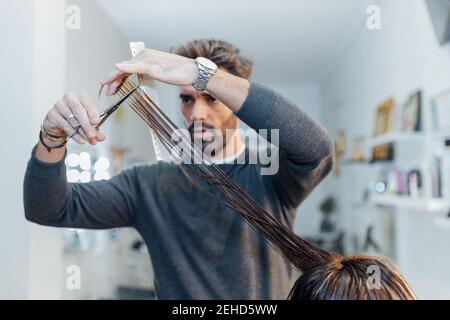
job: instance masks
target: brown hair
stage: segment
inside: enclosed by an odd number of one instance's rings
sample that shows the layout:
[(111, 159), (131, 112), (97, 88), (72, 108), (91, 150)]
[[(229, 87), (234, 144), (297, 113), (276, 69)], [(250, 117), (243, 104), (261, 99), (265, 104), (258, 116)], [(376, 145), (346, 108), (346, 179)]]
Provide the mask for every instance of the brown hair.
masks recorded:
[(193, 59), (200, 57), (204, 57), (214, 62), (219, 68), (223, 68), (230, 73), (237, 76), (248, 79), (250, 76), (252, 69), (252, 61), (248, 58), (242, 56), (239, 49), (230, 43), (222, 40), (210, 39), (197, 39), (185, 42), (176, 47), (170, 49), (170, 52), (179, 55)]
[[(329, 299), (344, 300), (351, 299), (355, 300), (370, 299), (415, 299), (413, 291), (394, 265), (385, 259), (363, 255), (344, 257), (336, 253), (319, 248), (293, 233), (289, 228), (278, 221), (244, 190), (227, 176), (225, 172), (212, 162), (195, 146), (187, 135), (179, 135), (182, 145), (192, 146), (192, 152), (181, 152), (186, 148), (179, 148), (179, 144), (173, 140), (173, 134), (178, 128), (158, 106), (141, 90), (130, 79), (124, 79), (123, 84), (117, 89), (122, 97), (134, 88), (134, 92), (129, 98), (128, 103), (132, 108), (154, 131), (163, 144), (177, 160), (189, 160), (179, 165), (189, 174), (202, 179), (209, 184), (212, 196), (217, 196), (220, 201), (241, 215), (253, 228), (262, 233), (273, 247), (290, 261), (302, 273), (289, 294), (289, 299)], [(373, 271), (378, 272), (378, 283), (370, 283)]]
[(321, 263), (305, 271), (298, 279), (291, 290), (288, 298), (292, 300), (416, 300), (414, 292), (392, 262), (386, 258), (375, 257), (361, 254), (353, 256), (336, 258), (326, 263)]

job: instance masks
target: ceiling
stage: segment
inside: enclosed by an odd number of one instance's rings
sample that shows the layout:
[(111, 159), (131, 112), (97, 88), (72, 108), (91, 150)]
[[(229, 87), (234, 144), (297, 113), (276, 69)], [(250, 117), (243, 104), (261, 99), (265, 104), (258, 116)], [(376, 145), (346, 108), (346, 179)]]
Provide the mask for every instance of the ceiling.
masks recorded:
[(240, 48), (242, 52), (254, 60), (253, 78), (270, 82), (306, 81), (311, 82), (324, 81), (332, 70), (334, 65), (359, 29), (365, 27), (366, 11), (369, 1), (365, 0), (271, 0), (147, 0), (97, 0), (100, 7), (132, 41), (144, 41), (147, 47), (163, 50), (186, 40), (203, 37), (224, 39), (233, 43)]

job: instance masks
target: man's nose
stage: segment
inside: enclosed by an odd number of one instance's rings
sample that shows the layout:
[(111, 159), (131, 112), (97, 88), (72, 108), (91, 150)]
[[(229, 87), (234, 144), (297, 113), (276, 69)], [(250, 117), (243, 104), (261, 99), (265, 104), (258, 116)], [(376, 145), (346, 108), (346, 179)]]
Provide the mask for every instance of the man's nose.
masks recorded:
[(207, 116), (207, 111), (208, 106), (204, 103), (200, 102), (196, 102), (193, 107), (191, 117), (191, 121), (201, 121), (206, 120)]

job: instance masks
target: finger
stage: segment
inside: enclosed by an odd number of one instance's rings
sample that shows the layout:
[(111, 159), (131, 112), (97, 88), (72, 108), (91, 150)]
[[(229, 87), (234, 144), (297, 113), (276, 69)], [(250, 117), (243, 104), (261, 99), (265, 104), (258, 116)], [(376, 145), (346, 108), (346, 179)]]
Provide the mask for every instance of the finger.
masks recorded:
[(114, 71), (113, 71), (104, 78), (101, 82), (102, 85), (110, 84), (111, 83), (118, 80), (119, 79), (124, 78), (122, 77), (126, 75), (123, 72), (116, 70)]
[(99, 130), (97, 130), (97, 134), (96, 137), (97, 141), (99, 141), (100, 142), (105, 140), (106, 138), (106, 136)]
[(83, 127), (78, 127), (80, 128), (77, 128), (76, 132), (87, 141), (89, 141), (90, 140), (83, 129), (81, 128)]
[(83, 144), (87, 141), (81, 136), (79, 135), (81, 134), (74, 134), (76, 135), (72, 136), (72, 139), (76, 142), (80, 144)]
[(64, 99), (68, 106), (70, 108), (80, 124), (82, 128), (87, 135), (91, 143), (94, 143), (96, 134), (95, 129), (92, 125), (85, 109), (79, 100), (75, 95), (71, 94), (66, 94)]
[(54, 109), (49, 112), (49, 117), (48, 121), (64, 131), (68, 137), (76, 134), (75, 130), (61, 114), (55, 109)]
[(113, 82), (107, 86), (106, 95), (109, 96), (114, 95), (116, 92), (121, 82), (122, 81), (116, 81), (118, 82)]
[(116, 93), (117, 89), (122, 82), (125, 77), (129, 76), (129, 74), (124, 73), (120, 72), (116, 77), (109, 79), (104, 83), (101, 85), (105, 85), (107, 86), (106, 91), (106, 95), (109, 96), (113, 95)]
[(100, 122), (100, 118), (99, 114), (98, 109), (90, 97), (84, 92), (83, 91), (80, 95), (80, 100), (86, 110), (91, 123), (94, 127)]
[[(63, 129), (59, 126), (58, 125), (55, 120), (55, 113), (59, 112), (53, 108), (47, 113), (47, 114), (43, 122), (43, 127), (46, 128), (47, 131), (53, 131), (51, 132), (58, 131), (58, 132), (61, 131), (64, 132), (60, 135), (62, 136), (66, 134)], [(57, 136), (60, 134), (56, 134)]]
[[(74, 130), (74, 131), (77, 129), (75, 125), (75, 129), (73, 125), (73, 124), (70, 123), (70, 118), (73, 113), (72, 112), (72, 111), (64, 100), (60, 100), (55, 103), (56, 110), (57, 110), (63, 117), (66, 121)], [(85, 140), (89, 140), (89, 139), (85, 133), (84, 130), (81, 129), (77, 131), (80, 136)]]
[(119, 63), (115, 65), (119, 71), (115, 74), (105, 80), (104, 82), (107, 86), (106, 95), (109, 96), (114, 95), (122, 82), (123, 78), (127, 76), (132, 73), (150, 75), (154, 67), (148, 65), (144, 63), (140, 63), (132, 62), (124, 61), (126, 62)]
[(123, 63), (119, 63), (115, 64), (115, 67), (120, 71), (124, 73), (130, 73), (145, 74), (150, 75), (151, 73), (151, 66), (147, 64), (138, 62), (121, 62)]

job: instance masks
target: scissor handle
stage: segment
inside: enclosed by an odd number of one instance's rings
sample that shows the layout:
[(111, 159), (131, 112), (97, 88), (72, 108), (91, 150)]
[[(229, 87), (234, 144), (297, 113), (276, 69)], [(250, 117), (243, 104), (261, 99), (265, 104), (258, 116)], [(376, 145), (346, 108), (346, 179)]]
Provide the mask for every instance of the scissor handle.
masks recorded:
[[(128, 97), (132, 95), (139, 87), (140, 86), (137, 86), (131, 90), (118, 101), (114, 104), (110, 106), (100, 115), (101, 119), (100, 123), (94, 128), (99, 129), (102, 124), (111, 116), (124, 101), (128, 99)], [(74, 135), (79, 134), (79, 131), (81, 127), (80, 123), (76, 128), (76, 129), (75, 133), (70, 136), (66, 139), (66, 141), (73, 137)]]

